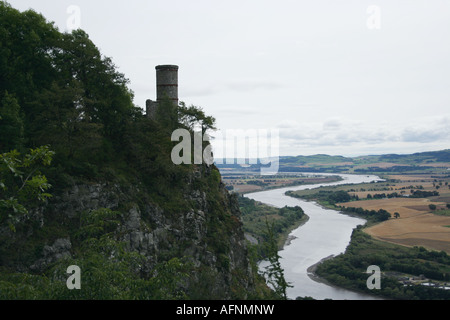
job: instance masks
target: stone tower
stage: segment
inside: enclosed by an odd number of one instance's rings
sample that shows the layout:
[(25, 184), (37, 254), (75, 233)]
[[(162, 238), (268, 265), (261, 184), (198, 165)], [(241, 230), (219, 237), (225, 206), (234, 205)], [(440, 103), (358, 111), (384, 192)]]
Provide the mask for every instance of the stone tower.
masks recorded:
[(147, 100), (146, 103), (146, 112), (148, 117), (154, 118), (158, 105), (163, 99), (167, 98), (171, 101), (177, 106), (179, 102), (178, 97), (178, 71), (179, 67), (175, 65), (160, 65), (155, 67), (156, 73), (157, 95), (157, 101)]

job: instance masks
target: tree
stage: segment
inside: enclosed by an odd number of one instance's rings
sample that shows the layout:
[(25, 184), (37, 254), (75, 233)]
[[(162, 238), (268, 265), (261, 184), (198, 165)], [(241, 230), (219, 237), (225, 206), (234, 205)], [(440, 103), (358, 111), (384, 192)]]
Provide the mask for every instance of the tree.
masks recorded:
[[(21, 12), (11, 7), (8, 3), (0, 1), (0, 119), (0, 153), (24, 147), (33, 148), (50, 144), (58, 156), (55, 160), (59, 165), (67, 159), (74, 159), (71, 163), (64, 162), (68, 167), (83, 166), (88, 160), (92, 166), (94, 159), (99, 166), (104, 164), (105, 158), (113, 159), (116, 155), (115, 151), (123, 147), (123, 137), (126, 125), (130, 121), (136, 108), (132, 102), (133, 92), (127, 88), (128, 80), (117, 69), (110, 58), (103, 56), (84, 30), (76, 30), (71, 33), (62, 33), (41, 15), (31, 10)], [(105, 156), (106, 151), (110, 152)]]
[(264, 275), (266, 276), (267, 281), (272, 287), (277, 297), (284, 300), (287, 300), (287, 295), (286, 291), (288, 287), (293, 287), (284, 279), (284, 271), (280, 263), (280, 257), (278, 253), (278, 247), (276, 239), (274, 233), (274, 222), (269, 223), (266, 218), (266, 231), (265, 233), (266, 241), (264, 244), (264, 251), (269, 264), (265, 269)]
[(53, 62), (57, 65), (57, 68), (64, 80), (74, 82), (82, 91), (80, 95), (74, 97), (74, 105), (80, 113), (80, 119), (85, 122), (102, 124), (103, 134), (108, 137), (113, 138), (117, 138), (123, 131), (125, 123), (124, 121), (130, 113), (133, 107), (133, 93), (127, 87), (128, 81), (123, 74), (118, 72), (111, 58), (107, 57), (102, 57), (100, 51), (90, 39), (87, 33), (81, 30), (76, 30), (69, 34), (61, 34), (62, 40), (59, 45), (62, 50), (58, 50)]
[(46, 192), (51, 186), (48, 182), (46, 177), (40, 173), (40, 169), (51, 164), (54, 152), (50, 150), (48, 146), (45, 146), (31, 150), (28, 154), (23, 155), (15, 150), (0, 155), (0, 226), (8, 223), (10, 230), (15, 231), (15, 225), (21, 217), (28, 213), (28, 209), (37, 203), (45, 201), (52, 196)]
[(192, 131), (194, 131), (198, 126), (201, 130), (203, 136), (207, 130), (216, 130), (215, 123), (216, 119), (211, 116), (206, 116), (202, 108), (191, 105), (190, 107), (186, 107), (185, 103), (181, 102), (178, 110), (179, 114), (179, 119), (180, 123), (184, 125)]
[[(60, 34), (53, 23), (48, 23), (43, 16), (32, 10), (21, 12), (13, 8), (4, 1), (0, 1), (0, 100), (5, 99), (5, 91), (15, 97), (24, 115), (24, 124), (27, 128), (29, 124), (39, 112), (36, 108), (34, 96), (36, 92), (40, 92), (43, 88), (48, 88), (57, 72), (52, 61), (55, 51), (57, 51), (57, 44), (60, 40)], [(3, 150), (5, 152), (13, 149)]]
[(79, 161), (83, 161), (92, 157), (97, 154), (101, 153), (103, 126), (101, 123), (89, 121), (83, 116), (86, 113), (77, 101), (82, 100), (84, 90), (81, 84), (77, 80), (72, 80), (66, 85), (55, 80), (50, 89), (45, 89), (36, 95), (36, 103), (46, 107), (36, 116), (36, 122), (41, 124), (34, 130), (37, 143), (49, 144), (58, 152), (58, 156)]
[(20, 107), (17, 100), (14, 96), (5, 91), (3, 98), (0, 103), (0, 152), (6, 152), (10, 150), (17, 149), (21, 148), (23, 141), (23, 136), (24, 130), (23, 125), (23, 121), (20, 115)]
[(436, 210), (437, 206), (436, 208), (436, 205), (432, 204), (429, 204), (429, 209), (433, 211)]
[(394, 216), (396, 219), (400, 217), (400, 215), (397, 211), (396, 213), (395, 211)]
[(330, 194), (328, 197), (328, 201), (330, 201), (332, 203), (347, 202), (351, 200), (351, 197), (348, 192), (341, 190), (340, 190)]

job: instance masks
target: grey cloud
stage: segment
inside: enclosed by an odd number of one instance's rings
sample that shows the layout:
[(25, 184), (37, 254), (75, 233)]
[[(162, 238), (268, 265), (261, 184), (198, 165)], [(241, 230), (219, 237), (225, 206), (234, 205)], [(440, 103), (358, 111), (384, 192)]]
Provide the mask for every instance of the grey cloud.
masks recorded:
[(217, 87), (211, 86), (195, 87), (191, 87), (185, 86), (187, 87), (183, 88), (181, 93), (185, 96), (191, 97), (194, 96), (201, 97), (208, 96), (212, 96), (216, 94), (219, 90)]
[(290, 120), (286, 120), (281, 122), (277, 124), (276, 123), (276, 128), (281, 129), (294, 129), (299, 126), (299, 123), (295, 121)]
[(336, 130), (342, 127), (342, 122), (340, 120), (336, 119), (330, 119), (332, 120), (327, 120), (323, 125), (323, 129), (326, 130)]
[(373, 145), (391, 142), (401, 140), (398, 136), (377, 128), (369, 128), (350, 126), (352, 125), (344, 126), (342, 122), (340, 122), (333, 126), (334, 130), (328, 130), (317, 128), (309, 128), (299, 126), (295, 128), (280, 128), (280, 138), (292, 142), (296, 141), (300, 144), (313, 147), (322, 146), (351, 146), (357, 144)]
[(279, 89), (285, 87), (279, 83), (270, 81), (252, 80), (245, 80), (243, 81), (237, 81), (230, 83), (226, 84), (225, 87), (232, 91), (245, 92), (260, 90), (266, 90), (264, 91), (270, 90), (270, 91)]
[(437, 128), (434, 130), (427, 130), (413, 129), (409, 128), (405, 129), (401, 135), (401, 140), (405, 142), (416, 142), (425, 143), (438, 141), (443, 140), (449, 140), (449, 130), (444, 128)]

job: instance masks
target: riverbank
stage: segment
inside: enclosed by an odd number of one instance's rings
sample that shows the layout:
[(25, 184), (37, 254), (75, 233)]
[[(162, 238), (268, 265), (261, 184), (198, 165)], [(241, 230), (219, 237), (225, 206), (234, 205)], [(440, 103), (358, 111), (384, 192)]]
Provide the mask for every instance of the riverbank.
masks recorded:
[(243, 225), (246, 238), (251, 244), (256, 245), (262, 243), (268, 230), (267, 229), (268, 227), (272, 228), (276, 239), (279, 250), (282, 250), (286, 243), (292, 240), (289, 236), (292, 231), (306, 223), (310, 219), (306, 214), (305, 216), (303, 209), (298, 206), (294, 207), (287, 207), (279, 208), (265, 204), (261, 202), (250, 199), (243, 196), (239, 196), (238, 200), (241, 212), (242, 213), (241, 218)]
[(332, 183), (282, 188), (249, 194), (246, 197), (280, 208), (287, 206), (300, 206), (309, 218), (308, 222), (293, 230), (289, 235), (285, 247), (280, 251), (281, 265), (285, 272), (285, 279), (294, 286), (288, 289), (288, 298), (293, 299), (300, 297), (311, 297), (318, 300), (326, 299), (341, 300), (362, 300), (373, 299), (373, 296), (356, 293), (338, 286), (332, 286), (327, 283), (315, 281), (308, 275), (308, 269), (314, 273), (316, 265), (326, 257), (336, 256), (344, 252), (350, 241), (352, 232), (357, 226), (365, 223), (363, 219), (349, 217), (343, 214), (336, 214), (336, 211), (323, 208), (314, 203), (286, 196), (285, 192), (291, 190), (302, 190), (319, 187), (325, 185), (353, 184), (376, 181), (380, 178), (373, 176), (349, 175), (343, 174), (341, 181)]
[[(335, 255), (331, 255), (326, 257), (315, 263), (307, 268), (307, 274), (310, 279), (318, 283), (324, 284), (331, 287), (338, 289), (344, 289), (349, 290), (357, 294), (361, 294), (368, 295), (368, 293), (360, 290), (356, 290), (350, 287), (345, 287), (337, 285), (326, 278), (318, 275), (316, 271), (317, 271), (318, 267), (327, 261), (332, 259), (336, 257)], [(336, 214), (341, 214), (356, 218), (360, 218), (362, 216), (345, 212), (344, 212), (333, 206), (327, 203), (323, 203), (322, 201), (318, 201), (308, 200), (308, 202), (311, 202), (325, 210), (332, 210), (336, 211)], [(368, 224), (372, 225), (367, 220), (362, 227), (365, 228)], [(374, 299), (381, 299), (377, 296), (373, 296)], [(294, 240), (296, 238), (292, 236)], [(349, 247), (351, 244), (350, 240)]]
[(278, 242), (280, 250), (283, 250), (285, 247), (290, 245), (292, 241), (298, 238), (290, 234), (295, 230), (305, 225), (309, 220), (309, 218), (305, 213), (302, 218), (297, 222), (285, 231), (281, 233), (278, 239)]
[(316, 274), (316, 271), (319, 265), (326, 261), (335, 257), (335, 255), (331, 255), (322, 259), (318, 262), (307, 268), (307, 273), (310, 278), (315, 281), (321, 283), (323, 283), (330, 286), (334, 286), (334, 285), (324, 278), (322, 278)]

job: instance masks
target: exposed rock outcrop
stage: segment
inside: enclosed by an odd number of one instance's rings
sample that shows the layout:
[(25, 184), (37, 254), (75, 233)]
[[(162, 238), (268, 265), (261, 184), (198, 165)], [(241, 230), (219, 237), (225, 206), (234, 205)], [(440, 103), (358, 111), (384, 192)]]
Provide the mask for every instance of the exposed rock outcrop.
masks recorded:
[(48, 245), (44, 246), (42, 253), (43, 257), (35, 262), (35, 263), (29, 267), (33, 271), (42, 271), (52, 263), (57, 261), (60, 259), (71, 256), (71, 249), (72, 245), (69, 238), (62, 238), (57, 240), (50, 246)]
[[(76, 221), (81, 212), (88, 212), (102, 208), (121, 211), (122, 222), (118, 230), (121, 240), (125, 242), (128, 249), (146, 257), (146, 263), (140, 272), (150, 274), (155, 265), (171, 257), (183, 257), (199, 270), (207, 271), (208, 279), (202, 279), (206, 274), (192, 274), (186, 285), (188, 291), (202, 282), (208, 281), (209, 297), (224, 299), (232, 297), (233, 286), (237, 286), (251, 291), (253, 286), (245, 239), (240, 220), (240, 212), (237, 200), (227, 191), (222, 183), (218, 183), (218, 190), (215, 190), (215, 205), (211, 201), (207, 188), (194, 188), (195, 181), (199, 179), (197, 171), (189, 177), (184, 197), (190, 205), (175, 213), (170, 214), (158, 205), (150, 201), (143, 201), (137, 198), (141, 194), (136, 187), (104, 183), (74, 185), (52, 199), (44, 210), (63, 217), (67, 221)], [(72, 240), (69, 236), (48, 242), (43, 248), (40, 257), (29, 266), (30, 271), (40, 272), (57, 260), (71, 255)], [(211, 168), (205, 168), (205, 172), (201, 173), (203, 177), (211, 174)]]

